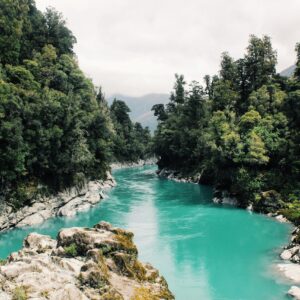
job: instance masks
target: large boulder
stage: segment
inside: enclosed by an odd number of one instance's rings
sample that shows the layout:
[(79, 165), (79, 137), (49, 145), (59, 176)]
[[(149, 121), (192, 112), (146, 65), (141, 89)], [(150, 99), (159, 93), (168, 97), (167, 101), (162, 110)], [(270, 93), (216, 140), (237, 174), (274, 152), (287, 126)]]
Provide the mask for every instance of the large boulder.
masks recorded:
[(23, 249), (10, 255), (8, 261), (0, 267), (0, 300), (25, 299), (43, 300), (47, 299), (56, 300), (86, 300), (91, 299), (95, 300), (108, 299), (120, 300), (141, 299), (162, 299), (166, 300), (174, 299), (165, 280), (154, 267), (148, 264), (144, 264), (139, 261), (137, 249), (132, 240), (134, 235), (130, 232), (119, 228), (112, 227), (109, 223), (103, 222), (97, 224), (92, 228), (74, 228), (64, 229), (60, 231), (56, 240), (51, 239), (51, 237), (33, 233), (24, 240)]

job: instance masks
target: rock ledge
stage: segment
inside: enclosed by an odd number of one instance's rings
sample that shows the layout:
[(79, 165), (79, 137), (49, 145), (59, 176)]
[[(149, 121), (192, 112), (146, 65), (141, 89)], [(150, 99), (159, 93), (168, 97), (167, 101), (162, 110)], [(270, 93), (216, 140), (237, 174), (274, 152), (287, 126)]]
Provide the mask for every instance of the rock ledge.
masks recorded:
[(88, 209), (100, 201), (104, 196), (103, 192), (111, 188), (117, 184), (109, 172), (107, 174), (107, 179), (104, 181), (100, 180), (87, 182), (80, 188), (75, 188), (75, 187), (68, 189), (53, 196), (36, 199), (34, 203), (30, 206), (26, 206), (15, 212), (8, 205), (4, 204), (0, 208), (0, 232), (11, 228), (18, 227), (37, 225), (52, 217), (59, 216), (73, 216), (79, 211), (83, 211)]
[(138, 251), (132, 240), (134, 233), (113, 227), (108, 223), (100, 222), (92, 228), (71, 228), (60, 230), (56, 241), (49, 237), (34, 233), (30, 234), (24, 241), (22, 250), (11, 254), (6, 262), (0, 268), (0, 300), (25, 299), (43, 300), (84, 300), (91, 299), (95, 300), (106, 299), (126, 300), (149, 299), (157, 300), (162, 299), (168, 300), (174, 298), (164, 278), (159, 275), (158, 271), (149, 264), (144, 264), (137, 260)]

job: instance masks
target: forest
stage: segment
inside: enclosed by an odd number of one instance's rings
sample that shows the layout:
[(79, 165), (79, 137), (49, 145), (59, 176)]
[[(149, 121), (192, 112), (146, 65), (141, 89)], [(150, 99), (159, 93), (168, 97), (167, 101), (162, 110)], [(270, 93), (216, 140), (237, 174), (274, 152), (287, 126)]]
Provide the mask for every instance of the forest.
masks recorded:
[(73, 48), (77, 40), (68, 28), (62, 15), (50, 7), (44, 14), (38, 10), (33, 0), (2, 0), (0, 4), (0, 174), (1, 178), (0, 187), (1, 202), (6, 202), (16, 209), (30, 203), (37, 196), (56, 192), (70, 186), (80, 186), (85, 180), (105, 178), (111, 162), (133, 162), (148, 157), (151, 137), (148, 128), (143, 128), (141, 124), (132, 122), (129, 117), (129, 109), (123, 101), (116, 99), (111, 107), (108, 106), (101, 88), (96, 88), (80, 69)]
[(291, 78), (282, 77), (276, 72), (277, 54), (273, 47), (269, 36), (258, 37), (251, 34), (245, 55), (236, 61), (225, 51), (221, 56), (220, 70), (217, 76), (204, 76), (204, 86), (195, 80), (187, 84), (183, 75), (176, 75), (174, 87), (168, 105), (156, 104), (152, 109), (159, 122), (154, 139), (155, 152), (159, 160), (159, 168), (173, 170), (187, 177), (200, 174), (200, 183), (211, 184), (220, 190), (225, 190), (238, 199), (240, 206), (245, 207), (251, 204), (256, 210), (266, 212), (280, 210), (295, 223), (300, 223), (300, 185), (299, 181), (300, 177), (300, 44), (296, 44), (296, 70)]

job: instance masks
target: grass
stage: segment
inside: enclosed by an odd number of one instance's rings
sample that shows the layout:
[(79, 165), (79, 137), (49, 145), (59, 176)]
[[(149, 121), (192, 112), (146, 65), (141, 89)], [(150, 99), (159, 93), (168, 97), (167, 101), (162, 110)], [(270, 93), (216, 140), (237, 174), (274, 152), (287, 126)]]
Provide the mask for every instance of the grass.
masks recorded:
[(27, 292), (24, 286), (18, 286), (20, 287), (16, 287), (13, 292), (12, 299), (13, 300), (26, 300), (28, 299)]

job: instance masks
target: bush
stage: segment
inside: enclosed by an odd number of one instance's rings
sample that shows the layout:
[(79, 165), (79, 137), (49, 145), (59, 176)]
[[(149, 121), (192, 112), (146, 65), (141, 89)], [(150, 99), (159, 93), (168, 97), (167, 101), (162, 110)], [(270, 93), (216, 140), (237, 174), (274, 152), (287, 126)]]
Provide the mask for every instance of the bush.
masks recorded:
[(78, 253), (76, 244), (74, 243), (73, 243), (68, 246), (64, 248), (66, 256), (71, 257), (76, 257)]
[(279, 211), (280, 215), (281, 214), (297, 226), (299, 226), (300, 224), (300, 202), (296, 202), (288, 204), (288, 207)]

